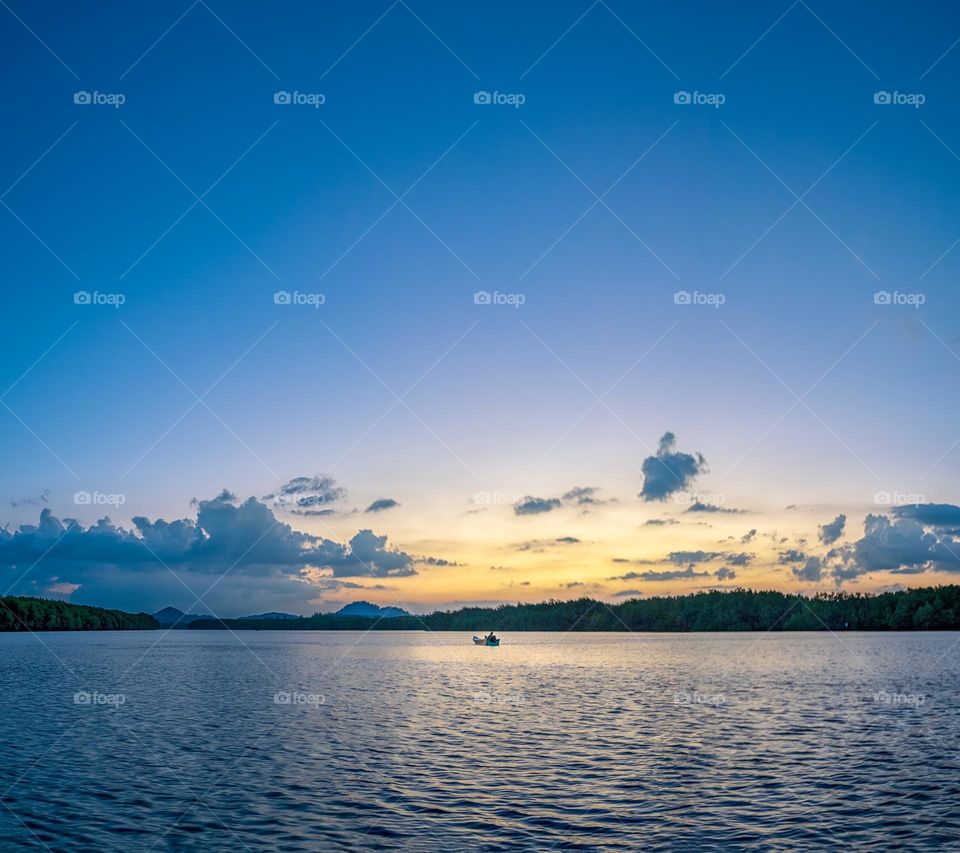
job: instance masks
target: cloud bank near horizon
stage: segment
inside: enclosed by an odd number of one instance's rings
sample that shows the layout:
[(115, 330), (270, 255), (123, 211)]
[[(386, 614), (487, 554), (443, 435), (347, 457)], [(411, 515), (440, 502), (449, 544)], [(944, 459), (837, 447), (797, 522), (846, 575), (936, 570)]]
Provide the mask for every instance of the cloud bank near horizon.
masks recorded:
[[(144, 576), (165, 580), (183, 575), (206, 580), (184, 585), (196, 595), (218, 583), (221, 576), (230, 575), (230, 586), (265, 591), (300, 603), (323, 590), (363, 587), (345, 578), (399, 578), (417, 574), (412, 556), (388, 545), (388, 538), (368, 528), (359, 530), (346, 544), (296, 530), (276, 517), (272, 509), (252, 496), (241, 502), (226, 489), (212, 499), (195, 501), (198, 516), (170, 521), (134, 516), (131, 530), (114, 524), (107, 516), (86, 527), (73, 518), (58, 519), (48, 507), (42, 510), (37, 524), (23, 524), (13, 532), (0, 528), (0, 570), (4, 575), (4, 587), (22, 594), (71, 594), (79, 590), (84, 601), (113, 601), (115, 588), (143, 587)], [(296, 490), (287, 492), (297, 499), (317, 492)]]

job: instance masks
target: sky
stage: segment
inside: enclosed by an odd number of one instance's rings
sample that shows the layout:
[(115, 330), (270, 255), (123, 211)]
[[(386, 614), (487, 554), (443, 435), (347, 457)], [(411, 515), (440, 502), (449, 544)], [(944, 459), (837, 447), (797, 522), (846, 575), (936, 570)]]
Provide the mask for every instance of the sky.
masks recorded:
[(425, 2), (158, 4), (11, 2), (0, 13), (6, 97), (0, 187), (4, 309), (0, 314), (0, 590), (136, 610), (169, 606), (226, 616), (271, 610), (308, 614), (360, 598), (420, 611), (475, 602), (533, 601), (588, 595), (607, 600), (733, 587), (868, 591), (951, 582), (960, 570), (958, 467), (960, 113), (956, 110), (960, 15), (941, 4), (741, 4), (565, 2), (471, 6)]

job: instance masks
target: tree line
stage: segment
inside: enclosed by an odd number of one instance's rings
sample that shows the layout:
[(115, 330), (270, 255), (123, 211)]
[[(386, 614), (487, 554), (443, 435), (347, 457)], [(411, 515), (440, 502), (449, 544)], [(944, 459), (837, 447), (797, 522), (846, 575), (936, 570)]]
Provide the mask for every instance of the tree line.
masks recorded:
[(553, 600), (541, 603), (462, 608), (423, 615), (383, 618), (318, 614), (300, 619), (276, 620), (234, 620), (202, 619), (189, 624), (189, 629), (280, 630), (416, 630), (484, 632), (489, 631), (626, 631), (649, 632), (773, 631), (865, 631), (960, 630), (960, 586), (951, 585), (873, 594), (837, 591), (809, 596), (771, 591), (734, 590), (700, 592), (688, 595), (630, 599), (614, 605), (588, 598), (567, 601)]
[(145, 613), (134, 614), (119, 610), (67, 603), (63, 601), (29, 597), (5, 596), (0, 598), (0, 631), (46, 631), (155, 629), (161, 627), (155, 618)]

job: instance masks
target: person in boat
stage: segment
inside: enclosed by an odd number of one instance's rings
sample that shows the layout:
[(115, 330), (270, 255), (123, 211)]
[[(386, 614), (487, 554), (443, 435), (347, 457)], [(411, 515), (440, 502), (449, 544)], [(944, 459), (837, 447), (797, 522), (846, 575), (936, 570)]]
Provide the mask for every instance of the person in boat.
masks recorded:
[(485, 640), (491, 642), (495, 642), (499, 639), (495, 636), (494, 632), (490, 631), (487, 636), (486, 634)]

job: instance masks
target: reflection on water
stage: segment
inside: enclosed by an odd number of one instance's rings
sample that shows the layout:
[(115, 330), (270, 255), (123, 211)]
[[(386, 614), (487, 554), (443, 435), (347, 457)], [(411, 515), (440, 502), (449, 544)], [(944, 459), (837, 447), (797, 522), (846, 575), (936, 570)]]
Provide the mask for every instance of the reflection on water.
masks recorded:
[(772, 849), (929, 847), (960, 844), (957, 634), (764, 634), (659, 635), (538, 633), (506, 635), (500, 648), (474, 647), (469, 635), (412, 633), (203, 632), (0, 635), (0, 742), (4, 746), (0, 772), (0, 848), (110, 850), (325, 850), (348, 849), (480, 850), (551, 849)]

